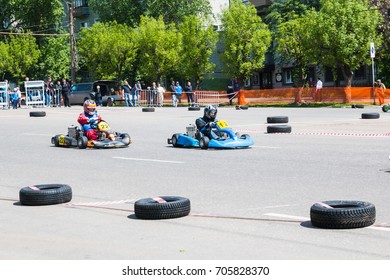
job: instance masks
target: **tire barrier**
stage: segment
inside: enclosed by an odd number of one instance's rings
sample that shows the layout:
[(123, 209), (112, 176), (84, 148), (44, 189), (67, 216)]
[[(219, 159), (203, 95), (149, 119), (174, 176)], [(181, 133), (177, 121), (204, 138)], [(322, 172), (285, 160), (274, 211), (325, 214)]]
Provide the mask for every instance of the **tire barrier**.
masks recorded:
[(46, 116), (46, 112), (44, 111), (32, 111), (29, 113), (30, 117), (42, 117)]
[(379, 119), (380, 115), (380, 114), (375, 112), (373, 113), (362, 113), (361, 118), (364, 119)]
[(197, 107), (188, 107), (188, 111), (200, 111), (200, 107), (196, 106)]
[(63, 184), (44, 184), (40, 185), (36, 185), (24, 187), (19, 191), (19, 195), (20, 203), (24, 205), (34, 206), (43, 205), (48, 205), (59, 204), (69, 202), (72, 198), (72, 190), (70, 186)]
[(267, 123), (288, 123), (289, 120), (287, 116), (270, 116), (272, 117), (267, 117)]
[(364, 108), (364, 105), (360, 104), (353, 104), (352, 103), (351, 108), (356, 108), (360, 109)]
[(190, 213), (190, 200), (187, 198), (175, 196), (162, 196), (154, 198), (147, 198), (141, 199), (136, 201), (134, 205), (134, 211), (137, 218), (144, 219), (154, 220), (159, 219), (166, 219), (177, 218), (181, 217), (186, 216)]
[(270, 125), (272, 126), (267, 126), (267, 133), (291, 133), (292, 129), (290, 125)]
[(334, 201), (330, 201), (318, 202), (311, 206), (310, 215), (311, 223), (315, 226), (320, 228), (337, 229), (348, 229), (366, 227), (374, 224), (376, 216), (376, 210), (374, 205), (368, 202), (358, 201), (351, 201), (338, 200)]
[(142, 112), (155, 112), (155, 108), (153, 107), (144, 107), (146, 108), (142, 108)]
[(249, 107), (247, 106), (241, 105), (237, 105), (236, 108), (236, 110), (248, 110)]

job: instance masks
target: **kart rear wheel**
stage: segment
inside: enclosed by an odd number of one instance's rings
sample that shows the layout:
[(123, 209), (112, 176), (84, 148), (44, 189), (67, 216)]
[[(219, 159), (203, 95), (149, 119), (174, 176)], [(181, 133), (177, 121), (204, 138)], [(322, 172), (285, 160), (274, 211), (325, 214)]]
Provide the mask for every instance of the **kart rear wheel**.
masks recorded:
[(132, 141), (131, 142), (131, 138), (130, 135), (126, 133), (123, 133), (119, 135), (119, 137), (126, 146), (130, 145)]
[(385, 112), (387, 112), (389, 109), (389, 105), (383, 105), (382, 107), (382, 111)]
[(54, 143), (55, 147), (59, 147), (60, 146), (59, 143), (59, 135), (55, 135), (57, 136), (54, 136)]
[(172, 146), (175, 147), (179, 147), (182, 145), (177, 144), (179, 136), (178, 134), (174, 134), (172, 137)]
[(88, 138), (86, 136), (82, 136), (80, 137), (79, 137), (77, 141), (77, 145), (79, 149), (86, 149), (88, 142)]
[(209, 138), (207, 136), (203, 136), (199, 141), (199, 145), (201, 149), (208, 149), (209, 142)]

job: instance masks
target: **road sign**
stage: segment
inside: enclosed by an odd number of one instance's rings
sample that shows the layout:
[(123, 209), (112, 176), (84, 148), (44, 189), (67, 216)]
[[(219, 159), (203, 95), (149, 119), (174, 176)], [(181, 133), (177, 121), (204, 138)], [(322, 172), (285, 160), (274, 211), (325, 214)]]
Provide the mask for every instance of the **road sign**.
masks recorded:
[(375, 58), (375, 49), (373, 41), (371, 44), (370, 42), (370, 50), (371, 58)]

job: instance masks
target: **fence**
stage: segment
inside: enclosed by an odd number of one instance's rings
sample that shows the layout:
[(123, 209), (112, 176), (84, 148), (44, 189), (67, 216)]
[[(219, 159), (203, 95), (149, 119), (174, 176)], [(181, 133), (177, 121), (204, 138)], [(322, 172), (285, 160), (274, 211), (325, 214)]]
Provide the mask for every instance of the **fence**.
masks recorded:
[(26, 106), (40, 107), (44, 107), (45, 105), (44, 81), (26, 81), (24, 82), (25, 90), (25, 100)]
[(8, 109), (10, 104), (9, 105), (10, 100), (9, 102), (8, 84), (7, 82), (0, 82), (0, 105), (2, 108), (3, 109)]

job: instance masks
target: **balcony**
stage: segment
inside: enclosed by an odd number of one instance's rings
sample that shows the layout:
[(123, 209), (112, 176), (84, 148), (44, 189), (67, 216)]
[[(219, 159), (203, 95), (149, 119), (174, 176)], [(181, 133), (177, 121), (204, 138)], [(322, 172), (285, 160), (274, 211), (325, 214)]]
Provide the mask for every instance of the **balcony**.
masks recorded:
[(90, 14), (90, 8), (88, 7), (78, 7), (76, 8), (75, 8), (73, 12), (73, 16), (76, 18), (88, 17)]

